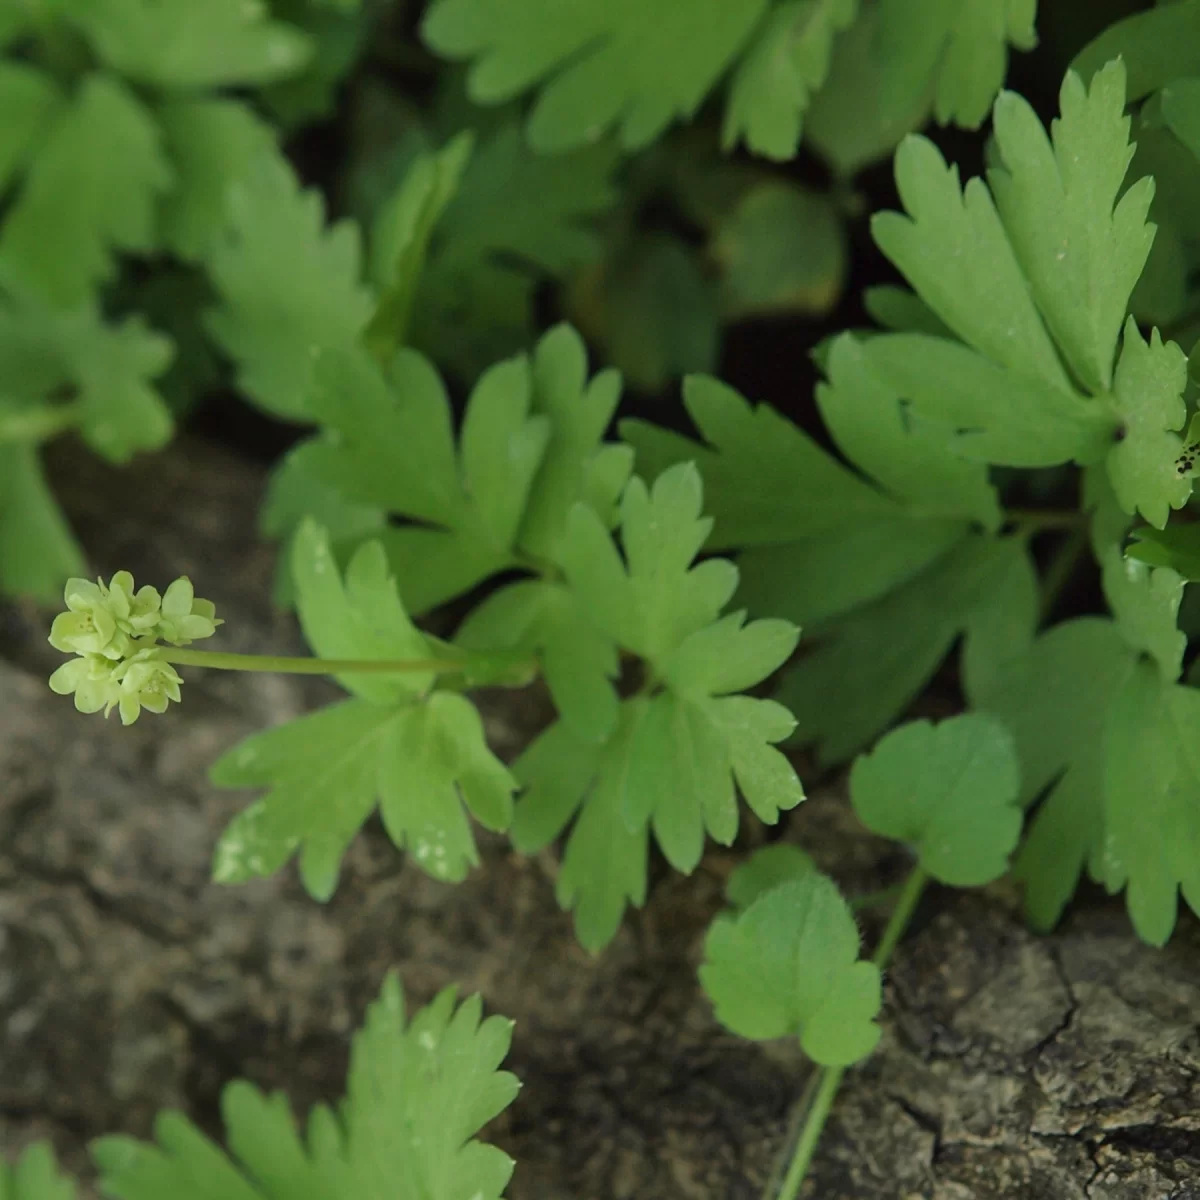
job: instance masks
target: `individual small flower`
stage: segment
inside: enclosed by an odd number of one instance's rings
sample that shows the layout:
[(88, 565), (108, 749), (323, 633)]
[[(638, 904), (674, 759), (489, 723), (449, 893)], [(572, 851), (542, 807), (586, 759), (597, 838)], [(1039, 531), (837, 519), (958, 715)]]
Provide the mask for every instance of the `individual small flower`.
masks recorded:
[(56, 694), (67, 695), (74, 693), (76, 709), (83, 713), (93, 713), (103, 708), (106, 714), (120, 701), (121, 685), (113, 674), (120, 666), (100, 653), (88, 653), (69, 661), (57, 669), (50, 677), (49, 685)]
[(118, 684), (117, 697), (106, 706), (106, 717), (114, 704), (119, 708), (122, 724), (129, 725), (136, 721), (142, 707), (156, 714), (165, 712), (170, 700), (181, 701), (180, 685), (184, 682), (172, 665), (160, 658), (162, 651), (150, 648), (138, 651), (133, 657), (120, 663), (113, 669), (112, 677)]
[(156, 589), (146, 586), (134, 593), (134, 578), (127, 572), (117, 572), (107, 586), (101, 581), (93, 582), (76, 578), (68, 580), (63, 595), (69, 611), (55, 618), (49, 640), (55, 648), (67, 653), (98, 654), (117, 661), (135, 651), (139, 642), (153, 641), (153, 631), (159, 620), (160, 597)]
[(212, 636), (217, 626), (224, 622), (215, 618), (215, 606), (211, 601), (195, 598), (191, 581), (184, 576), (175, 580), (168, 588), (161, 602), (161, 611), (158, 617), (156, 632), (162, 639), (176, 646), (185, 646), (192, 641)]

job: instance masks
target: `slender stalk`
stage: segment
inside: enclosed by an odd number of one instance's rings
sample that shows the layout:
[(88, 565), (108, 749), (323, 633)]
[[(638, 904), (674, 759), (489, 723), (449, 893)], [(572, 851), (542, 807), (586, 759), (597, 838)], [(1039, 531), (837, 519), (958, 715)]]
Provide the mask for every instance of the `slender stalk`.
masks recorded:
[(1009, 509), (1006, 513), (1007, 519), (1016, 526), (1019, 533), (1032, 534), (1045, 531), (1076, 531), (1087, 522), (1087, 514), (1079, 510), (1031, 509)]
[(470, 666), (469, 660), (454, 661), (442, 659), (384, 660), (327, 659), (315, 657), (299, 657), (241, 654), (163, 647), (162, 659), (178, 665), (196, 666), (214, 669), (314, 675), (341, 675), (355, 673), (391, 674), (428, 672), (438, 674), (462, 672)]
[(793, 1200), (798, 1195), (833, 1103), (845, 1072), (843, 1067), (831, 1068), (825, 1067), (818, 1074), (819, 1082), (813, 1095), (812, 1103), (795, 1149), (789, 1169), (779, 1193), (779, 1200)]
[[(784, 1181), (777, 1194), (777, 1200), (795, 1200), (806, 1176), (822, 1132), (845, 1073), (845, 1067), (823, 1067), (817, 1074), (817, 1083)], [(883, 971), (903, 935), (922, 896), (929, 876), (918, 866), (913, 868), (900, 890), (897, 900), (871, 961)]]

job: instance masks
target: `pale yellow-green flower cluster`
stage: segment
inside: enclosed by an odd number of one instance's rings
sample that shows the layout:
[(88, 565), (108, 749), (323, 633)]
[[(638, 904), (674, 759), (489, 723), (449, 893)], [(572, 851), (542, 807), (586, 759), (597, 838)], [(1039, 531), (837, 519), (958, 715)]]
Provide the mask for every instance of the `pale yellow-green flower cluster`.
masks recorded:
[(68, 610), (54, 619), (49, 640), (55, 648), (78, 656), (55, 671), (49, 685), (58, 695), (74, 694), (77, 710), (87, 713), (118, 708), (123, 724), (135, 722), (142, 707), (159, 714), (165, 711), (170, 700), (179, 701), (182, 680), (172, 665), (163, 659), (160, 641), (179, 647), (213, 635), (220, 622), (210, 601), (196, 598), (190, 581), (185, 576), (174, 581), (162, 595), (153, 587), (145, 586), (135, 591), (132, 574), (122, 571), (114, 575), (108, 584), (73, 578), (66, 585), (64, 597)]

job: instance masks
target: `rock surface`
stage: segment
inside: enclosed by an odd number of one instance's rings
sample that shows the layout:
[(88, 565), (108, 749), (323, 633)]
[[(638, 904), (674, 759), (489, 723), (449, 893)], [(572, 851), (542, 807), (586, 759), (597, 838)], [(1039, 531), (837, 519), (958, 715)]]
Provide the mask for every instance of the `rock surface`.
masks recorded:
[[(298, 1109), (341, 1094), (349, 1036), (389, 967), (399, 966), (413, 1006), (452, 981), (517, 1021), (510, 1065), (525, 1083), (519, 1100), (489, 1133), (518, 1160), (512, 1200), (757, 1200), (776, 1160), (806, 1068), (790, 1046), (743, 1044), (716, 1025), (694, 979), (704, 933), (738, 852), (714, 851), (688, 880), (656, 866), (650, 901), (598, 959), (584, 954), (554, 902), (552, 857), (519, 858), (499, 839), (484, 840), (484, 866), (457, 888), (436, 883), (406, 863), (374, 825), (353, 844), (337, 896), (325, 907), (305, 897), (292, 872), (232, 890), (207, 881), (216, 836), (249, 797), (208, 785), (206, 766), (244, 734), (290, 718), (336, 693), (324, 682), (189, 672), (183, 707), (128, 728), (77, 714), (44, 686), (57, 657), (44, 642), (45, 614), (0, 608), (0, 1149), (10, 1155), (34, 1138), (51, 1137), (67, 1165), (88, 1180), (86, 1141), (110, 1130), (147, 1135), (156, 1109), (178, 1106), (216, 1135), (220, 1086), (238, 1075), (289, 1093)], [(1118, 903), (1082, 905), (1053, 937), (1032, 937), (999, 889), (985, 894), (930, 893), (888, 976), (885, 1040), (875, 1057), (847, 1077), (805, 1195), (822, 1200), (1158, 1200), (1200, 1199), (1200, 930), (1189, 916), (1165, 952), (1137, 944)], [(273, 558), (254, 533), (262, 477), (205, 445), (184, 442), (117, 475), (69, 451), (58, 464), (58, 484), (99, 573), (128, 567), (140, 581), (163, 583), (185, 572), (228, 620), (219, 637), (226, 648), (259, 652), (302, 651), (292, 622), (269, 607)], [(895, 852), (857, 828), (836, 785), (817, 792), (784, 826), (851, 890), (864, 891), (892, 882), (903, 867)], [(538, 696), (488, 696), (488, 727), (500, 752), (512, 755), (546, 717)], [(751, 825), (746, 846), (765, 837)]]

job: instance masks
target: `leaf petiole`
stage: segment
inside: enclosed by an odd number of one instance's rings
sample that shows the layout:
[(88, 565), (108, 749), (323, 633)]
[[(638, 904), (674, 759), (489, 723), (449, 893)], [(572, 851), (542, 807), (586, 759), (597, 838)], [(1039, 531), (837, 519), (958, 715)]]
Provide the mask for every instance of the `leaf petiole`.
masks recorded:
[[(806, 1091), (804, 1098), (808, 1106), (787, 1174), (776, 1196), (776, 1200), (795, 1200), (803, 1183), (846, 1069), (842, 1067), (824, 1067), (817, 1072), (815, 1078), (819, 1081), (811, 1091)], [(882, 970), (886, 965), (905, 931), (922, 896), (930, 876), (917, 865), (911, 871), (899, 892), (897, 901), (871, 960)]]

